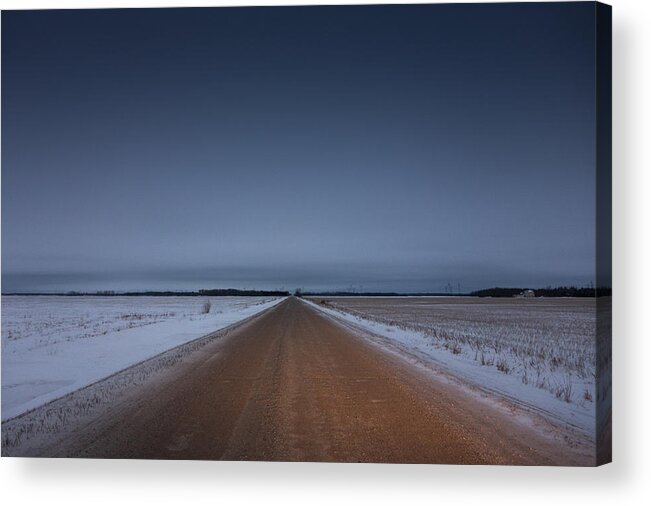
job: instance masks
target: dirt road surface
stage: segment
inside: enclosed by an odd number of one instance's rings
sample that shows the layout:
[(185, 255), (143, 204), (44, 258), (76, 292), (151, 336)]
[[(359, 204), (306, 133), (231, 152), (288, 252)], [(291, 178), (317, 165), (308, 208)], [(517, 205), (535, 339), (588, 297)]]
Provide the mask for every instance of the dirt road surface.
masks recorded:
[(508, 415), (445, 382), (439, 381), (396, 356), (382, 350), (293, 296), (239, 328), (225, 339), (212, 342), (174, 366), (164, 378), (138, 389), (138, 395), (108, 407), (94, 420), (64, 436), (52, 446), (44, 446), (38, 453), (46, 456), (65, 457), (191, 459), (484, 464), (591, 465), (590, 456), (543, 432), (515, 422)]

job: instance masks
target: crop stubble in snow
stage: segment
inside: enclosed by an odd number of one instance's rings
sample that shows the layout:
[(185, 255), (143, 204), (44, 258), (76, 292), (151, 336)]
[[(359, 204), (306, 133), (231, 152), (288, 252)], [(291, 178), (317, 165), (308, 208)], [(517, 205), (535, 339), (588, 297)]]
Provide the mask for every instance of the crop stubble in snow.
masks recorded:
[[(545, 411), (551, 416), (592, 434), (595, 430), (595, 403), (603, 401), (604, 389), (597, 391), (595, 384), (597, 340), (596, 331), (597, 318), (595, 298), (494, 298), (454, 297), (320, 297), (311, 299), (327, 311), (374, 332), (447, 366), (453, 373), (521, 402)], [(610, 378), (604, 378), (601, 382), (609, 396)], [(603, 347), (600, 356), (609, 353), (609, 347)]]

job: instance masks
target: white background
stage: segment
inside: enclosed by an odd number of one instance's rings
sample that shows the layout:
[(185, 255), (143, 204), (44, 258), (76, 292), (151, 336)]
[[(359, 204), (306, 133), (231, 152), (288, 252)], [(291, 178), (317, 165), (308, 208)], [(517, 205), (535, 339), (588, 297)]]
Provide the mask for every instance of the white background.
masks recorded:
[[(614, 323), (614, 463), (598, 469), (437, 466), (252, 463), (22, 459), (0, 459), (0, 498), (6, 505), (29, 504), (115, 504), (148, 503), (189, 505), (193, 502), (302, 505), (307, 504), (481, 504), (510, 505), (591, 504), (598, 505), (651, 504), (651, 475), (650, 414), (651, 336), (647, 328), (651, 296), (649, 232), (651, 164), (649, 153), (651, 147), (650, 106), (651, 84), (651, 9), (649, 0), (613, 0), (613, 64), (613, 135), (614, 147), (613, 174)], [(0, 1), (1, 9), (32, 8), (131, 7), (135, 4), (124, 1), (42, 0)], [(138, 0), (136, 6), (235, 5), (261, 5), (319, 3), (307, 1), (266, 2), (262, 1), (200, 2)]]

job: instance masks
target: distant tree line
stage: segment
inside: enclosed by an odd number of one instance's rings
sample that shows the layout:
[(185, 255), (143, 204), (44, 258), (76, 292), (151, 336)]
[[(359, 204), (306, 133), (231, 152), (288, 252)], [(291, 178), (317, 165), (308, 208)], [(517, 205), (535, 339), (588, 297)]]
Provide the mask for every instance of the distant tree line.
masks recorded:
[[(137, 291), (123, 292), (107, 291), (85, 292), (71, 291), (64, 293), (6, 293), (2, 295), (20, 295), (43, 296), (51, 295), (82, 296), (152, 296), (156, 297), (175, 296), (257, 296), (261, 297), (280, 296), (289, 296), (291, 292), (284, 290), (245, 290), (229, 288), (227, 289), (204, 289), (196, 291)], [(394, 297), (405, 296), (448, 296), (507, 297), (514, 297), (522, 294), (528, 288), (502, 287), (495, 287), (475, 291), (464, 294), (453, 294), (441, 292), (415, 292), (407, 293), (368, 291), (364, 292), (344, 291), (336, 291), (304, 292), (299, 288), (293, 293), (297, 296), (325, 296), (334, 297), (357, 296), (377, 297), (386, 296)], [(550, 297), (592, 297), (609, 296), (613, 293), (611, 287), (601, 287), (597, 288), (587, 287), (582, 288), (561, 286), (534, 289), (535, 296)]]
[(290, 292), (282, 290), (244, 290), (234, 289), (219, 289), (199, 290), (198, 294), (204, 296), (288, 296)]
[(156, 297), (175, 296), (288, 296), (290, 292), (281, 290), (243, 290), (228, 288), (230, 289), (204, 289), (197, 291), (136, 291), (124, 292), (106, 291), (86, 292), (70, 291), (63, 293), (4, 293), (3, 295), (43, 296), (142, 296), (152, 296)]
[(327, 291), (325, 292), (303, 292), (298, 296), (327, 296), (331, 297), (360, 296), (371, 297), (375, 296), (382, 297), (397, 297), (420, 296), (446, 296), (469, 295), (467, 294), (453, 294), (441, 292), (406, 292), (402, 293), (394, 292), (387, 292), (369, 291), (363, 292), (341, 291)]
[[(562, 286), (560, 287), (550, 287), (534, 289), (535, 296), (550, 297), (591, 297), (610, 296), (613, 290), (609, 287), (600, 287), (596, 288), (590, 287), (586, 287), (580, 288), (572, 286), (568, 287)], [(517, 288), (495, 287), (494, 288), (484, 289), (471, 292), (469, 295), (481, 297), (513, 297), (519, 295), (524, 292), (528, 288)]]

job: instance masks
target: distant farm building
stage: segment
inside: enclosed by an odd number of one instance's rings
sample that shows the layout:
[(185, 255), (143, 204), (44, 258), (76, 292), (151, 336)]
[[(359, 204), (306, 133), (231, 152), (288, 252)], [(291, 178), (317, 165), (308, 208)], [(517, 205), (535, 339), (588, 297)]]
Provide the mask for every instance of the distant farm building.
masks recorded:
[(519, 293), (514, 297), (523, 298), (535, 297), (535, 293), (534, 290), (528, 289), (526, 289)]

